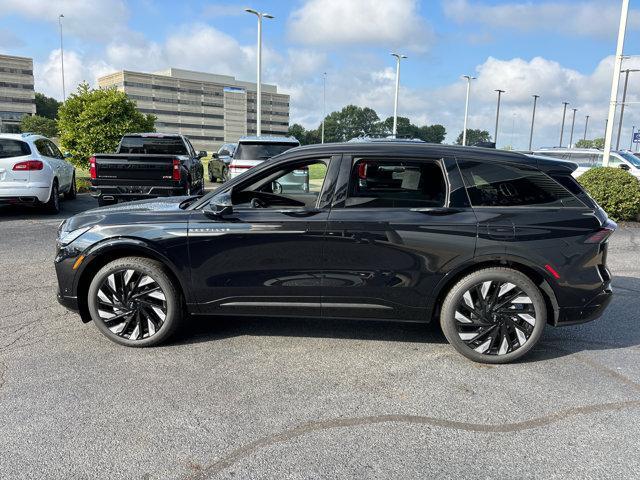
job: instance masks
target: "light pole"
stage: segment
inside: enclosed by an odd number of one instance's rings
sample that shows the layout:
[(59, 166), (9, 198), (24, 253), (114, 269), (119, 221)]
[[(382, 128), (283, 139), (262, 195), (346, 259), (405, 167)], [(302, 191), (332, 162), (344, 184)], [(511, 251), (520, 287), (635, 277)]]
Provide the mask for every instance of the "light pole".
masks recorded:
[(400, 63), (401, 59), (406, 59), (407, 57), (406, 55), (395, 53), (390, 54), (396, 58), (396, 76), (395, 95), (394, 106), (393, 127), (393, 131), (392, 133), (395, 138), (397, 135), (397, 117), (398, 97), (399, 93), (400, 71)]
[(603, 166), (608, 167), (612, 143), (613, 125), (615, 115), (621, 68), (623, 56), (628, 13), (629, 7), (629, 0), (622, 0), (621, 12), (614, 66), (611, 89), (610, 98), (607, 127), (605, 137), (605, 142), (603, 158)]
[(605, 118), (605, 137), (603, 138), (606, 138), (608, 127), (609, 121), (608, 117), (606, 120)]
[(267, 13), (259, 12), (253, 9), (247, 8), (244, 11), (256, 15), (258, 20), (257, 39), (257, 73), (256, 96), (256, 135), (261, 137), (261, 78), (262, 56), (262, 19), (264, 18), (273, 19), (274, 17)]
[(323, 72), (323, 116), (322, 120), (321, 137), (321, 142), (323, 145), (324, 141), (325, 129), (326, 105), (326, 72)]
[(563, 115), (561, 127), (560, 138), (560, 142), (559, 147), (562, 148), (563, 139), (563, 135), (565, 123), (566, 114), (567, 106), (570, 102), (563, 102), (564, 107), (563, 110)]
[(64, 71), (64, 62), (63, 41), (62, 18), (64, 18), (64, 14), (60, 14), (59, 17), (60, 42), (61, 58), (61, 67), (62, 85), (63, 97), (63, 101), (66, 101), (65, 80)]
[(572, 148), (573, 146), (573, 137), (574, 133), (575, 121), (577, 109), (575, 108), (571, 110), (573, 110), (572, 124), (571, 129), (569, 148)]
[(616, 146), (616, 150), (619, 150), (620, 146), (620, 142), (622, 133), (623, 119), (624, 115), (628, 84), (629, 78), (629, 74), (632, 72), (636, 72), (640, 71), (640, 70), (636, 69), (627, 69), (623, 71), (625, 74), (625, 80), (624, 84), (622, 102), (620, 111), (620, 115), (618, 129), (618, 134)]
[(586, 140), (587, 136), (588, 125), (590, 116), (588, 115), (586, 115), (585, 120), (585, 124), (583, 140)]
[(469, 98), (470, 94), (470, 87), (471, 81), (477, 78), (469, 75), (465, 75), (463, 76), (467, 81), (466, 95), (464, 121), (463, 134), (462, 146), (466, 146), (467, 127), (468, 117)]
[(504, 90), (497, 89), (493, 91), (496, 91), (498, 94), (497, 104), (496, 117), (495, 128), (494, 141), (495, 144), (497, 149), (498, 126), (499, 128), (499, 117), (500, 109), (501, 97), (502, 93), (506, 93), (505, 92)]
[(632, 134), (631, 136), (630, 149), (628, 150), (632, 151), (633, 147), (633, 140), (635, 133), (635, 124), (632, 128)]
[(533, 107), (531, 126), (529, 144), (529, 151), (533, 150), (532, 149), (532, 141), (534, 129), (535, 118), (537, 101), (540, 96), (538, 95), (533, 95), (534, 100)]

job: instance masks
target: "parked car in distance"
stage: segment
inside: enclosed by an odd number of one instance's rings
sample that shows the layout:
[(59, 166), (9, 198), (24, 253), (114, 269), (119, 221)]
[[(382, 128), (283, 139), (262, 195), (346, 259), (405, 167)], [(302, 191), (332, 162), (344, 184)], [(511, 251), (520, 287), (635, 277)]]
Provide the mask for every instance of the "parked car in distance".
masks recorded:
[[(151, 346), (166, 340), (184, 319), (216, 315), (322, 317), (423, 322), (439, 321), (447, 339), (459, 353), (477, 362), (506, 363), (522, 357), (536, 345), (546, 324), (558, 326), (587, 322), (600, 316), (612, 297), (611, 276), (606, 266), (607, 240), (617, 227), (571, 175), (577, 167), (574, 163), (487, 149), (408, 142), (374, 142), (314, 145), (293, 149), (222, 185), (219, 189), (200, 198), (178, 197), (97, 209), (72, 217), (60, 225), (55, 263), (59, 287), (58, 299), (65, 307), (78, 311), (83, 322), (92, 321), (111, 340), (126, 346)], [(306, 169), (321, 172), (322, 178), (306, 192), (274, 193), (273, 185), (296, 170)]]
[(290, 149), (299, 146), (298, 140), (293, 137), (263, 136), (246, 136), (240, 138), (236, 149), (233, 155), (232, 160), (229, 166), (230, 178), (233, 178), (243, 173), (247, 170), (260, 164), (266, 160), (285, 152)]
[[(532, 154), (570, 161), (576, 163), (578, 166), (573, 175), (577, 178), (591, 168), (603, 166), (603, 158), (604, 154), (602, 150), (594, 149), (577, 149), (555, 148), (535, 150)], [(627, 171), (640, 180), (640, 159), (628, 151), (612, 151), (609, 160), (609, 166), (621, 168)]]
[(226, 143), (219, 148), (217, 152), (213, 153), (211, 158), (208, 163), (208, 176), (210, 182), (216, 182), (225, 183), (229, 178), (229, 166), (236, 148), (236, 144), (232, 143)]
[(97, 199), (100, 206), (108, 205), (123, 201), (168, 196), (201, 194), (204, 190), (204, 169), (200, 158), (207, 156), (205, 152), (196, 152), (188, 138), (178, 134), (148, 133), (125, 134), (119, 144), (115, 154), (96, 154), (90, 158), (91, 194)]
[(39, 135), (25, 133), (23, 134), (0, 134), (0, 205), (17, 204), (40, 206), (46, 211), (54, 214), (60, 212), (60, 203), (59, 194), (63, 193), (66, 199), (76, 199), (75, 167), (65, 159), (63, 155), (55, 144), (47, 138)]

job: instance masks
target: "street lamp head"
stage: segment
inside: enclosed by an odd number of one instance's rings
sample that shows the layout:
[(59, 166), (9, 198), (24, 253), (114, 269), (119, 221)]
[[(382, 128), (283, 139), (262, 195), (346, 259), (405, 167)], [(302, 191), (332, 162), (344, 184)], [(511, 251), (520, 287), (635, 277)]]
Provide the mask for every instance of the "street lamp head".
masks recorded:
[(397, 54), (399, 53), (390, 52), (392, 53), (390, 54), (398, 59), (404, 59), (408, 58), (407, 56), (403, 54)]
[(256, 10), (249, 8), (244, 8), (245, 12), (251, 13), (257, 15), (261, 15)]
[(504, 90), (499, 89), (495, 89), (494, 91), (500, 93), (500, 94), (502, 93), (506, 93), (506, 91)]
[(478, 78), (468, 75), (463, 75), (462, 78), (464, 78), (470, 81), (470, 80), (474, 80)]
[(276, 18), (272, 15), (267, 13), (265, 13), (261, 15), (265, 18), (272, 19)]
[(538, 99), (536, 98), (540, 98), (540, 95), (535, 94), (533, 95), (532, 96), (532, 97)]

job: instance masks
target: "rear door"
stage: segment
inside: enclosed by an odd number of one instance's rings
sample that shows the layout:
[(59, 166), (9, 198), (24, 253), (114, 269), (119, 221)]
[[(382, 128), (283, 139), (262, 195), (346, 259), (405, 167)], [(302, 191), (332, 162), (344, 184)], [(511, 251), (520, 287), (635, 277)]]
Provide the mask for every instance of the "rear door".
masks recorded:
[(25, 170), (13, 170), (15, 164), (31, 159), (31, 149), (26, 142), (16, 139), (0, 138), (0, 196), (3, 196), (3, 190), (8, 197), (10, 188), (23, 187), (29, 182), (29, 171)]
[(425, 316), (435, 286), (446, 272), (473, 258), (476, 239), (476, 218), (468, 203), (455, 161), (451, 158), (402, 158), (391, 156), (364, 156), (353, 155), (343, 159), (333, 207), (329, 216), (326, 238), (323, 289), (323, 315), (329, 317), (392, 318), (416, 321), (429, 321)]

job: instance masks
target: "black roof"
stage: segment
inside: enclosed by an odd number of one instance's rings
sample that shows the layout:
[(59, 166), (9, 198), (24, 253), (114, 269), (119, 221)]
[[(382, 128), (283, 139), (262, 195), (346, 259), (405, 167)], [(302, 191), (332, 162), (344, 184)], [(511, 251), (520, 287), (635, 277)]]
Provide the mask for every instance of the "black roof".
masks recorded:
[(545, 171), (573, 171), (577, 168), (577, 164), (568, 161), (555, 159), (538, 155), (526, 155), (518, 152), (485, 148), (406, 141), (395, 140), (391, 142), (384, 142), (380, 141), (372, 142), (333, 143), (317, 144), (297, 147), (288, 151), (278, 157), (303, 154), (308, 155), (356, 154), (361, 155), (382, 155), (391, 154), (404, 157), (419, 156), (442, 157), (452, 157), (463, 158), (478, 161), (500, 161), (530, 165)]

